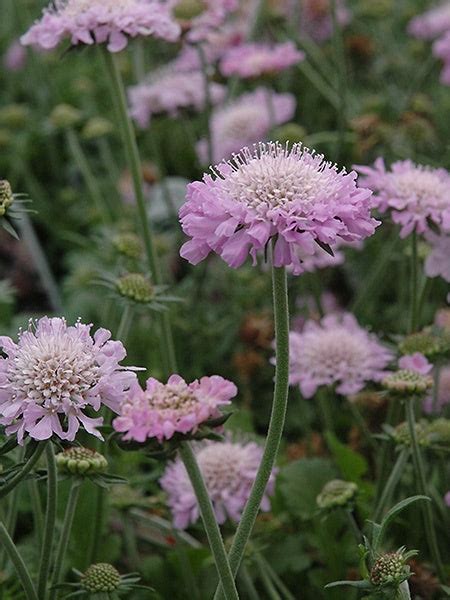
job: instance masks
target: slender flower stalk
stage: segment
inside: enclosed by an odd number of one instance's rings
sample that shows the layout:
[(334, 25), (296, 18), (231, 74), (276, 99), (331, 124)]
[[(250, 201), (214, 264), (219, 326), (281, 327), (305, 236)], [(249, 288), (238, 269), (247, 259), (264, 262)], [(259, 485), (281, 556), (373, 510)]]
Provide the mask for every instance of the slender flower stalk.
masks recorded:
[[(148, 262), (154, 284), (159, 285), (163, 282), (154, 243), (152, 230), (148, 218), (143, 190), (143, 184), (140, 159), (136, 139), (131, 121), (128, 113), (126, 96), (121, 75), (114, 55), (105, 50), (103, 54), (108, 73), (116, 98), (121, 130), (132, 177), (142, 234)], [(161, 317), (162, 345), (162, 351), (166, 368), (172, 372), (176, 372), (176, 359), (170, 322), (167, 313), (162, 313)]]
[(276, 588), (273, 581), (269, 575), (265, 563), (261, 559), (260, 555), (256, 553), (255, 559), (261, 581), (265, 589), (267, 596), (268, 600), (281, 600), (281, 597)]
[(205, 107), (204, 114), (207, 136), (207, 161), (210, 165), (214, 163), (213, 148), (213, 143), (211, 127), (211, 120), (212, 104), (211, 91), (208, 70), (208, 65), (204, 49), (201, 43), (196, 46), (203, 76)]
[(41, 553), (39, 567), (38, 586), (37, 590), (39, 600), (46, 600), (47, 596), (47, 587), (53, 550), (53, 544), (56, 520), (57, 502), (57, 471), (53, 447), (51, 442), (47, 442), (45, 446), (47, 461), (47, 501), (45, 521), (44, 534), (42, 542)]
[(411, 300), (410, 315), (410, 333), (416, 332), (419, 325), (419, 320), (418, 309), (419, 305), (418, 298), (419, 293), (418, 274), (419, 270), (418, 265), (418, 243), (416, 230), (414, 230), (411, 235), (411, 263), (410, 296)]
[(79, 495), (81, 481), (75, 478), (72, 483), (66, 507), (62, 530), (56, 552), (55, 563), (52, 581), (52, 587), (59, 584), (64, 573), (64, 563), (69, 541)]
[[(427, 485), (425, 473), (425, 469), (417, 435), (415, 415), (415, 398), (414, 396), (406, 400), (406, 416), (409, 428), (411, 438), (413, 462), (414, 466), (417, 490), (418, 493), (425, 496), (427, 495)], [(421, 503), (425, 527), (425, 534), (437, 574), (442, 583), (446, 583), (447, 579), (439, 549), (434, 522), (432, 506), (430, 502)]]
[(38, 542), (42, 539), (44, 528), (44, 519), (42, 507), (42, 503), (39, 491), (39, 486), (35, 480), (31, 480), (29, 483), (29, 491), (33, 513), (33, 521), (35, 529), (35, 538)]
[(333, 25), (333, 39), (337, 63), (338, 75), (338, 93), (339, 97), (338, 118), (338, 143), (336, 160), (340, 160), (343, 149), (345, 136), (346, 122), (347, 91), (346, 86), (346, 62), (345, 51), (341, 28), (337, 13), (337, 4), (336, 0), (331, 0), (331, 13)]
[[(262, 460), (248, 501), (241, 518), (229, 554), (230, 566), (235, 576), (238, 571), (259, 510), (260, 505), (275, 462), (282, 436), (287, 408), (289, 377), (289, 315), (286, 271), (284, 267), (272, 267), (274, 313), (276, 344), (276, 367), (274, 396), (271, 417)], [(215, 595), (216, 600), (223, 597), (222, 589), (219, 587)]]
[(214, 558), (224, 593), (226, 599), (239, 599), (238, 595), (228, 560), (218, 524), (216, 520), (210, 498), (192, 449), (188, 442), (184, 442), (180, 448), (180, 454), (193, 487), (195, 491), (205, 529)]
[(45, 443), (39, 443), (21, 470), (6, 484), (0, 488), (0, 499), (4, 498), (7, 494), (11, 492), (21, 481), (25, 479), (32, 470), (38, 461), (42, 454), (45, 448)]
[(381, 520), (384, 510), (386, 507), (404, 472), (404, 469), (408, 461), (410, 453), (409, 449), (405, 448), (404, 447), (398, 455), (397, 459), (386, 484), (384, 487), (375, 509), (372, 520), (377, 523)]
[(37, 594), (25, 563), (19, 553), (3, 523), (0, 523), (0, 542), (5, 549), (7, 555), (11, 561), (16, 571), (26, 595), (27, 600), (40, 600)]

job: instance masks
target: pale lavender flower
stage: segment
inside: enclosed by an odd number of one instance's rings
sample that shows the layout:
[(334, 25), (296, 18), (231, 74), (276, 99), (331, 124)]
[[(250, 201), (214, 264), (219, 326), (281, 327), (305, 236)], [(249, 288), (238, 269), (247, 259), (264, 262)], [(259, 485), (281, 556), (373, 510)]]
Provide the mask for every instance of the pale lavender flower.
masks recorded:
[(192, 239), (183, 245), (179, 254), (193, 264), (200, 262), (213, 250), (232, 268), (240, 267), (250, 255), (256, 265), (257, 254), (264, 252), (269, 240), (276, 239), (274, 250), (274, 265), (291, 267), (294, 273), (302, 273), (302, 257), (315, 253), (316, 243), (334, 246), (338, 241), (358, 242), (373, 234), (378, 223), (370, 214), (370, 191), (356, 186), (356, 174), (337, 170), (336, 166), (298, 144), (290, 147), (271, 142), (257, 146), (253, 152), (246, 147), (230, 161), (221, 163), (212, 169), (212, 174), (188, 186), (187, 201), (180, 209), (180, 219), (183, 230)]
[(266, 75), (272, 75), (285, 70), (305, 59), (305, 54), (297, 49), (293, 42), (287, 42), (273, 45), (261, 43), (248, 43), (237, 46), (230, 49), (225, 53), (220, 63), (220, 70), (222, 74), (227, 77), (236, 76), (242, 78), (254, 78)]
[(382, 212), (391, 211), (393, 221), (401, 226), (400, 235), (403, 239), (415, 230), (420, 234), (431, 231), (429, 220), (444, 230), (450, 230), (450, 175), (448, 171), (442, 168), (434, 168), (416, 164), (409, 160), (399, 161), (392, 164), (390, 172), (386, 169), (383, 159), (379, 157), (375, 162), (373, 167), (361, 166), (355, 166), (356, 170), (362, 174), (361, 183), (373, 190), (375, 205)]
[[(300, 29), (302, 33), (307, 35), (319, 43), (326, 41), (333, 35), (334, 28), (331, 10), (330, 0), (301, 0), (300, 13)], [(346, 26), (350, 23), (352, 16), (351, 12), (346, 5), (345, 0), (336, 0), (336, 15), (338, 24), (342, 27)], [(294, 2), (299, 2), (299, 0), (294, 0)]]
[[(214, 110), (211, 117), (210, 125), (213, 144), (213, 162), (217, 163), (224, 159), (228, 159), (235, 153), (245, 146), (250, 146), (260, 141), (266, 140), (272, 128), (291, 120), (295, 114), (296, 102), (294, 96), (290, 94), (278, 94), (268, 89), (260, 87), (254, 91), (242, 95), (225, 106), (219, 107)], [(202, 139), (197, 146), (198, 157), (204, 165), (208, 162), (207, 141)]]
[(446, 281), (450, 283), (450, 235), (438, 235), (429, 231), (426, 237), (428, 242), (431, 244), (431, 251), (426, 258), (424, 266), (425, 274), (429, 277), (441, 277)]
[(422, 375), (428, 375), (431, 371), (433, 369), (433, 365), (429, 362), (425, 356), (419, 352), (417, 352), (411, 355), (405, 355), (400, 358), (399, 363), (399, 368), (402, 370), (412, 371), (418, 373)]
[(23, 69), (26, 63), (27, 55), (25, 48), (21, 44), (19, 40), (15, 40), (8, 48), (5, 53), (3, 57), (3, 64), (6, 70), (13, 72), (17, 72)]
[(121, 342), (110, 340), (111, 334), (107, 329), (98, 329), (92, 338), (90, 332), (91, 326), (78, 323), (69, 327), (64, 319), (45, 317), (31, 324), (28, 330), (19, 333), (19, 339), (17, 344), (9, 337), (0, 337), (0, 347), (7, 358), (0, 358), (0, 424), (6, 426), (6, 435), (16, 434), (20, 444), (25, 435), (37, 440), (46, 440), (54, 434), (61, 439), (73, 441), (80, 426), (89, 433), (101, 438), (97, 428), (104, 422), (102, 417), (92, 418), (86, 414), (90, 408), (98, 413), (103, 404), (117, 413), (124, 393), (136, 379), (135, 373), (119, 364), (127, 354)]
[(447, 506), (450, 507), (450, 490), (445, 496), (444, 500)]
[[(239, 8), (239, 0), (203, 0), (204, 9), (197, 15), (192, 18), (187, 25), (187, 30), (185, 36), (188, 41), (192, 43), (204, 42), (209, 38), (212, 33), (221, 29), (225, 24), (227, 18)], [(175, 12), (177, 5), (180, 4), (180, 0), (169, 0), (168, 4), (171, 8)]]
[[(178, 116), (181, 111), (189, 109), (198, 112), (204, 109), (206, 100), (205, 101), (204, 77), (201, 71), (187, 72), (177, 72), (173, 67), (169, 66), (150, 75), (147, 80), (135, 86), (130, 87), (128, 91), (131, 115), (141, 128), (147, 128), (153, 115), (162, 114), (167, 114), (172, 117)], [(217, 83), (213, 82), (209, 84), (210, 98), (213, 105), (221, 102), (225, 97), (226, 91), (225, 87)]]
[[(195, 450), (196, 457), (214, 508), (217, 521), (222, 524), (227, 520), (238, 522), (249, 496), (263, 453), (263, 449), (255, 443), (239, 443), (226, 440), (222, 442), (208, 442), (196, 445)], [(178, 459), (168, 465), (164, 474), (160, 481), (161, 486), (168, 495), (168, 504), (172, 512), (174, 527), (184, 529), (198, 520), (200, 515), (196, 497), (185, 468), (182, 461)], [(270, 510), (270, 496), (274, 493), (275, 475), (277, 471), (273, 470), (261, 504), (261, 510), (266, 511)]]
[(180, 34), (180, 27), (171, 17), (169, 7), (157, 0), (55, 0), (52, 4), (44, 10), (42, 18), (34, 23), (25, 35), (21, 39), (22, 44), (35, 46), (45, 49), (55, 48), (64, 39), (69, 38), (72, 45), (84, 44), (89, 45), (106, 43), (109, 52), (119, 52), (127, 46), (129, 38), (140, 36), (151, 36), (172, 42), (177, 40)]
[(408, 32), (413, 36), (422, 39), (429, 40), (437, 38), (450, 29), (450, 1), (447, 0), (434, 6), (430, 9), (423, 13), (414, 17), (408, 24)]
[(392, 352), (380, 343), (376, 336), (361, 328), (353, 315), (347, 313), (343, 315), (327, 315), (320, 322), (310, 321), (306, 323), (302, 333), (290, 332), (290, 385), (299, 385), (302, 395), (306, 398), (312, 397), (319, 387), (336, 385), (337, 393), (347, 396), (360, 392), (367, 382), (380, 381), (386, 374), (385, 369), (393, 357)]
[(426, 397), (423, 404), (424, 412), (427, 414), (440, 414), (444, 408), (450, 405), (450, 366), (446, 365), (440, 369), (438, 377), (438, 384), (436, 394), (436, 403), (432, 394)]
[(433, 48), (433, 53), (435, 56), (443, 61), (443, 69), (441, 73), (440, 80), (444, 85), (450, 85), (450, 31), (447, 31), (443, 36), (434, 43)]

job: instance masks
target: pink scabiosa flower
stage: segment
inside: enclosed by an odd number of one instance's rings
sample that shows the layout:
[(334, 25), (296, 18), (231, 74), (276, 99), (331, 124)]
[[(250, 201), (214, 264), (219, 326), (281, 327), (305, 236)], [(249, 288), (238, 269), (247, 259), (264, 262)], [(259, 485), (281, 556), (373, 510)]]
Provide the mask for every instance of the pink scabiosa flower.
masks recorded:
[(428, 242), (431, 244), (431, 251), (426, 258), (424, 266), (425, 274), (431, 278), (440, 276), (450, 284), (450, 235), (438, 235), (429, 231), (426, 237)]
[(5, 53), (3, 57), (3, 64), (6, 70), (13, 72), (17, 72), (23, 69), (25, 65), (27, 57), (26, 51), (18, 40), (15, 40), (8, 48)]
[[(240, 0), (169, 0), (169, 5), (173, 11), (173, 15), (181, 21), (186, 32), (185, 36), (188, 41), (192, 43), (204, 42), (208, 40), (209, 36), (223, 27), (228, 17), (238, 9)], [(182, 13), (186, 12), (186, 16)]]
[(450, 366), (447, 365), (441, 368), (438, 375), (438, 382), (435, 399), (432, 394), (426, 397), (423, 404), (424, 412), (427, 414), (440, 414), (446, 407), (450, 405)]
[(319, 387), (335, 385), (338, 393), (347, 396), (360, 392), (367, 382), (380, 381), (386, 374), (385, 369), (393, 357), (392, 353), (380, 343), (376, 336), (361, 328), (353, 315), (347, 313), (343, 315), (327, 315), (320, 322), (308, 321), (301, 333), (290, 332), (290, 385), (299, 385), (302, 395), (306, 398), (312, 397)]
[(389, 172), (386, 168), (382, 158), (378, 158), (375, 162), (373, 167), (358, 166), (354, 168), (362, 174), (361, 183), (374, 191), (374, 203), (381, 212), (391, 211), (393, 221), (401, 226), (400, 236), (405, 239), (414, 229), (420, 234), (431, 231), (429, 221), (445, 230), (450, 229), (450, 175), (448, 171), (442, 168), (434, 168), (416, 164), (409, 160), (395, 162)]
[[(199, 71), (191, 72), (178, 72), (169, 66), (154, 73), (145, 81), (135, 86), (129, 88), (130, 114), (141, 128), (147, 128), (152, 116), (165, 113), (172, 117), (178, 116), (182, 110), (190, 109), (199, 112), (205, 107), (204, 75)], [(226, 91), (224, 86), (214, 82), (209, 84), (210, 98), (214, 105), (224, 100)]]
[(28, 330), (20, 333), (17, 345), (10, 337), (0, 337), (0, 347), (6, 356), (0, 359), (0, 424), (6, 426), (6, 435), (16, 434), (20, 444), (25, 435), (37, 440), (49, 439), (53, 434), (62, 439), (73, 441), (81, 425), (88, 433), (102, 438), (96, 428), (104, 422), (102, 417), (93, 418), (87, 415), (89, 408), (98, 411), (103, 404), (117, 413), (124, 393), (137, 378), (132, 370), (120, 366), (119, 362), (125, 358), (126, 352), (121, 342), (110, 340), (111, 333), (105, 329), (98, 329), (92, 338), (90, 332), (91, 326), (79, 323), (69, 327), (64, 319), (44, 317), (31, 324)]
[(153, 378), (148, 379), (145, 391), (136, 383), (122, 402), (119, 415), (113, 422), (113, 426), (116, 431), (122, 433), (124, 441), (133, 440), (139, 442), (143, 442), (150, 438), (156, 438), (159, 442), (172, 438), (175, 433), (187, 434), (196, 432), (199, 426), (207, 421), (222, 416), (219, 407), (230, 404), (231, 400), (237, 393), (237, 388), (233, 383), (219, 376), (203, 377), (188, 385), (179, 375), (172, 375), (166, 385)]
[(414, 17), (408, 24), (408, 32), (414, 37), (427, 40), (435, 39), (450, 29), (450, 1), (446, 0), (423, 13)]
[(171, 17), (168, 6), (156, 0), (54, 0), (50, 6), (44, 10), (42, 18), (34, 23), (28, 31), (21, 39), (22, 44), (36, 46), (46, 50), (55, 48), (63, 39), (70, 38), (71, 45), (84, 44), (89, 45), (107, 43), (107, 47), (110, 52), (119, 52), (127, 46), (129, 38), (140, 36), (151, 36), (169, 41), (176, 41), (180, 34), (180, 27)]
[[(300, 10), (300, 28), (302, 33), (307, 35), (317, 42), (322, 43), (329, 39), (333, 34), (334, 28), (330, 0), (300, 0), (301, 5)], [(336, 0), (336, 15), (338, 24), (343, 27), (350, 23), (352, 16), (350, 11), (347, 7), (344, 0)]]
[(276, 267), (289, 266), (295, 274), (302, 272), (302, 254), (314, 255), (316, 243), (334, 245), (339, 241), (359, 241), (372, 234), (379, 223), (370, 216), (370, 191), (356, 186), (356, 173), (339, 172), (334, 165), (298, 144), (290, 147), (271, 142), (259, 145), (252, 153), (247, 147), (228, 162), (224, 162), (212, 169), (212, 175), (205, 175), (202, 181), (188, 185), (187, 202), (181, 207), (180, 218), (183, 230), (191, 239), (181, 247), (180, 255), (193, 264), (197, 264), (213, 250), (231, 267), (236, 268), (243, 264), (249, 254), (256, 262), (257, 253), (264, 250), (270, 239), (276, 238), (273, 261)]
[[(272, 128), (287, 122), (293, 118), (295, 112), (296, 104), (294, 96), (290, 94), (278, 94), (268, 89), (261, 87), (252, 92), (244, 94), (224, 106), (216, 108), (212, 113), (210, 125), (213, 145), (213, 162), (229, 159), (235, 153), (245, 146), (250, 146), (267, 138)], [(197, 152), (201, 163), (207, 163), (207, 140), (201, 140), (197, 145)]]
[[(244, 443), (233, 442), (228, 440), (223, 442), (209, 442), (197, 444), (194, 449), (199, 467), (202, 474), (213, 505), (217, 521), (222, 524), (228, 519), (238, 522), (247, 501), (262, 458), (263, 449), (254, 442)], [(200, 515), (199, 509), (194, 491), (185, 468), (181, 460), (178, 459), (168, 465), (164, 474), (160, 481), (161, 486), (168, 495), (168, 504), (172, 512), (175, 528), (184, 529), (198, 520)], [(270, 504), (269, 497), (273, 494), (275, 481), (275, 471), (272, 472), (261, 506), (261, 510), (266, 511), (270, 510)]]
[(443, 61), (443, 69), (440, 76), (440, 80), (442, 84), (449, 86), (450, 84), (450, 31), (447, 31), (444, 35), (435, 42), (433, 46), (433, 53), (435, 56)]
[(427, 359), (424, 355), (417, 351), (416, 353), (409, 355), (402, 356), (399, 361), (399, 368), (402, 370), (412, 371), (418, 373), (422, 375), (427, 375), (433, 370), (433, 366)]
[(236, 76), (242, 78), (254, 78), (267, 75), (272, 75), (278, 73), (287, 69), (293, 65), (297, 64), (305, 58), (304, 53), (298, 50), (293, 42), (288, 42), (273, 45), (261, 43), (249, 43), (234, 47), (228, 50), (223, 57), (220, 63), (220, 71), (225, 77)]

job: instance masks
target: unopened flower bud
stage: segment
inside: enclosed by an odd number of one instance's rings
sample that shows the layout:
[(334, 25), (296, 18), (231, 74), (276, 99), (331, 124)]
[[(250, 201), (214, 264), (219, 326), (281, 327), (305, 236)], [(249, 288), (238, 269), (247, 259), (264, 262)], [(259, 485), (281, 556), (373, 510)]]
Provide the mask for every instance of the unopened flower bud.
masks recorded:
[(415, 333), (406, 337), (400, 342), (399, 347), (400, 352), (404, 355), (411, 355), (418, 352), (422, 354), (427, 358), (431, 358), (439, 354), (443, 351), (443, 344), (442, 339), (430, 332), (426, 331)]
[(427, 429), (429, 436), (430, 441), (435, 443), (440, 444), (450, 445), (450, 420), (445, 418), (439, 418), (427, 424)]
[(204, 0), (180, 0), (174, 8), (173, 14), (175, 18), (179, 21), (190, 21), (204, 12), (205, 8), (206, 8)]
[(12, 129), (17, 129), (22, 127), (26, 125), (29, 115), (29, 109), (26, 105), (22, 104), (10, 104), (5, 106), (0, 109), (0, 124), (4, 126), (8, 127)]
[(288, 123), (275, 129), (273, 133), (273, 138), (278, 140), (282, 145), (288, 142), (293, 143), (297, 143), (302, 142), (305, 138), (307, 134), (306, 129), (296, 123)]
[(319, 508), (323, 510), (328, 510), (340, 507), (343, 507), (350, 503), (354, 498), (358, 490), (357, 486), (355, 483), (337, 479), (328, 482), (317, 497), (316, 501)]
[(407, 579), (410, 573), (409, 566), (405, 564), (405, 554), (401, 552), (388, 553), (379, 557), (373, 566), (370, 575), (371, 583), (376, 586), (380, 586), (392, 584), (398, 584), (398, 585)]
[(108, 468), (108, 463), (105, 457), (96, 451), (83, 447), (73, 446), (56, 455), (56, 461), (58, 469), (64, 473), (76, 475), (87, 475), (104, 472)]
[(124, 297), (139, 303), (149, 303), (154, 297), (155, 291), (152, 285), (145, 277), (145, 276), (139, 273), (130, 273), (117, 280), (116, 284), (117, 292)]
[(385, 377), (382, 382), (384, 388), (393, 393), (400, 395), (408, 396), (416, 394), (423, 394), (433, 387), (433, 379), (430, 375), (425, 375), (409, 370), (399, 370)]
[[(407, 422), (401, 422), (395, 429), (393, 435), (395, 442), (400, 445), (407, 446), (411, 446), (412, 443), (409, 425)], [(417, 440), (419, 445), (424, 447), (428, 446), (430, 442), (429, 435), (426, 422), (422, 421), (415, 423), (415, 432)]]
[(10, 183), (6, 180), (0, 180), (0, 217), (4, 216), (11, 205), (14, 201), (14, 197)]
[(106, 563), (98, 563), (90, 566), (83, 575), (81, 581), (81, 588), (91, 593), (112, 592), (119, 588), (121, 581), (120, 575), (116, 568), (110, 564)]
[(50, 115), (50, 121), (54, 127), (63, 129), (73, 127), (79, 123), (82, 117), (81, 111), (74, 107), (68, 104), (58, 104), (53, 110)]
[(141, 256), (142, 252), (142, 245), (141, 241), (139, 237), (133, 233), (123, 233), (116, 236), (113, 240), (113, 244), (117, 251), (122, 254), (128, 258), (133, 259), (137, 259)]
[(82, 136), (86, 139), (96, 139), (109, 134), (114, 131), (114, 126), (111, 121), (102, 117), (94, 117), (88, 120), (82, 131)]

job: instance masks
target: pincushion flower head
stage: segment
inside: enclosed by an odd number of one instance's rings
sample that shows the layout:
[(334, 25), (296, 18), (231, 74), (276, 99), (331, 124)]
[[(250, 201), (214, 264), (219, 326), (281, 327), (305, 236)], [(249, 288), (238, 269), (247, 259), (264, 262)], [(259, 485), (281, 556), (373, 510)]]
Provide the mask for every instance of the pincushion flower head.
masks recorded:
[(424, 266), (425, 274), (431, 278), (439, 276), (443, 278), (446, 282), (450, 283), (450, 262), (449, 258), (450, 254), (450, 235), (440, 235), (430, 232), (427, 235), (427, 240), (431, 245), (431, 250), (425, 260)]
[(430, 40), (438, 37), (450, 29), (450, 0), (446, 0), (444, 1), (421, 14), (414, 17), (408, 24), (408, 32), (413, 36), (421, 39)]
[(373, 167), (359, 166), (355, 167), (363, 176), (360, 182), (374, 191), (374, 203), (381, 212), (391, 211), (393, 221), (401, 226), (400, 236), (404, 238), (414, 231), (420, 234), (431, 231), (429, 221), (444, 230), (450, 229), (450, 173), (442, 168), (433, 168), (414, 163), (409, 160), (395, 162), (390, 170), (386, 169), (383, 159), (379, 157), (375, 162)]
[[(206, 442), (198, 444), (194, 448), (198, 464), (203, 477), (213, 505), (217, 521), (222, 524), (228, 519), (238, 522), (248, 499), (264, 450), (254, 442), (242, 443), (227, 440), (223, 442)], [(196, 522), (200, 516), (199, 509), (194, 491), (185, 468), (181, 460), (178, 459), (168, 465), (164, 474), (160, 481), (162, 487), (168, 496), (168, 504), (172, 512), (175, 528), (183, 529)], [(261, 510), (266, 511), (270, 510), (269, 496), (273, 495), (276, 471), (272, 471), (261, 506)]]
[(21, 40), (24, 45), (31, 45), (47, 50), (55, 48), (64, 39), (69, 38), (72, 45), (84, 44), (89, 45), (106, 43), (109, 52), (119, 52), (127, 46), (129, 38), (140, 36), (151, 36), (172, 42), (177, 40), (180, 34), (180, 27), (172, 18), (168, 7), (157, 0), (56, 0), (44, 11), (41, 19), (35, 22)]
[(368, 382), (379, 381), (386, 375), (385, 369), (393, 357), (392, 353), (380, 343), (376, 336), (361, 328), (353, 315), (348, 313), (341, 315), (327, 315), (320, 322), (308, 321), (301, 333), (290, 332), (290, 385), (299, 385), (302, 395), (306, 398), (312, 397), (319, 387), (336, 385), (336, 392), (345, 396), (360, 392)]
[(263, 252), (270, 239), (276, 239), (273, 258), (275, 267), (290, 266), (295, 273), (303, 271), (301, 253), (311, 255), (315, 253), (316, 243), (333, 245), (340, 241), (359, 241), (373, 233), (377, 223), (370, 215), (370, 191), (356, 186), (356, 174), (338, 170), (321, 156), (297, 144), (290, 147), (271, 142), (257, 146), (253, 152), (246, 147), (230, 161), (221, 163), (212, 169), (212, 175), (205, 175), (203, 180), (188, 185), (187, 202), (181, 207), (180, 218), (183, 230), (191, 239), (181, 247), (181, 256), (193, 264), (200, 262), (213, 250), (231, 267), (236, 268), (243, 264), (249, 254), (255, 261), (258, 252)]
[[(145, 81), (135, 86), (130, 87), (128, 91), (131, 115), (141, 128), (148, 128), (152, 115), (167, 114), (172, 117), (178, 116), (182, 110), (190, 109), (198, 112), (205, 108), (205, 95), (204, 76), (200, 71), (186, 72), (178, 72), (169, 66), (153, 74)], [(209, 84), (209, 93), (210, 99), (213, 104), (220, 102), (224, 99), (226, 90), (224, 86), (214, 82)]]
[(225, 77), (236, 76), (242, 78), (254, 78), (266, 75), (272, 75), (281, 72), (305, 59), (304, 53), (298, 50), (293, 42), (287, 42), (274, 45), (261, 43), (248, 43), (237, 46), (228, 50), (223, 57), (220, 64), (220, 71)]
[(103, 404), (117, 413), (123, 395), (135, 379), (135, 374), (119, 364), (127, 355), (121, 342), (110, 340), (111, 332), (99, 328), (92, 337), (90, 333), (91, 326), (77, 322), (74, 326), (68, 326), (64, 319), (43, 317), (20, 334), (17, 344), (9, 337), (0, 337), (0, 347), (5, 357), (0, 358), (0, 424), (6, 426), (6, 435), (17, 434), (18, 442), (22, 443), (25, 436), (38, 440), (49, 439), (53, 434), (62, 439), (73, 441), (80, 426), (89, 433), (102, 438), (97, 429), (103, 422), (103, 417), (89, 417), (87, 411), (99, 411)]
[(172, 438), (175, 433), (186, 434), (196, 432), (199, 426), (208, 421), (222, 416), (219, 407), (228, 405), (237, 393), (237, 388), (233, 383), (219, 376), (203, 377), (188, 385), (179, 375), (172, 375), (165, 385), (153, 378), (148, 379), (145, 391), (136, 382), (125, 397), (121, 405), (119, 415), (113, 422), (113, 426), (116, 431), (124, 434), (123, 441), (133, 440), (139, 442), (143, 442), (150, 438), (156, 438), (159, 442)]
[[(294, 96), (290, 94), (278, 94), (264, 87), (259, 87), (255, 91), (244, 94), (231, 102), (215, 109), (212, 113), (210, 124), (213, 150), (213, 161), (217, 162), (231, 158), (233, 154), (238, 152), (245, 146), (250, 146), (268, 138), (271, 129), (276, 126), (288, 122), (293, 118), (296, 107), (296, 102)], [(207, 140), (201, 140), (197, 146), (197, 154), (204, 165), (208, 163)]]

